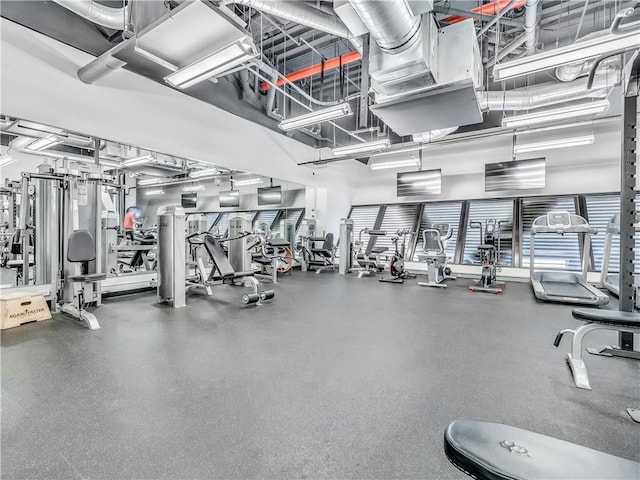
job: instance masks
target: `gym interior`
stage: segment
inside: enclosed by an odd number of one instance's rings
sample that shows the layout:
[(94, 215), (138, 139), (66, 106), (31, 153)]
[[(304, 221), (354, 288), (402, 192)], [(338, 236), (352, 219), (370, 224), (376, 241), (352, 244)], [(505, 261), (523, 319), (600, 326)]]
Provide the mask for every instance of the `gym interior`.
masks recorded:
[(1, 368), (0, 477), (8, 479), (408, 478), (433, 479), (640, 479), (640, 200), (637, 159), (640, 77), (640, 5), (627, 0), (297, 0), (85, 0), (17, 1), (0, 2), (1, 69), (0, 74), (0, 302)]

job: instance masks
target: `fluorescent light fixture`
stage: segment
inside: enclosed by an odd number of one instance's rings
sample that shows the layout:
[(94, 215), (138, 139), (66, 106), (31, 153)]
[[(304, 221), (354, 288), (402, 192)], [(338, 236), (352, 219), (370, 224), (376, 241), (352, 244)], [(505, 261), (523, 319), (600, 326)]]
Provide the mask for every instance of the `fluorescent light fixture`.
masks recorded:
[(261, 178), (251, 178), (249, 179), (243, 179), (239, 180), (233, 179), (233, 182), (236, 187), (241, 186), (255, 185), (264, 183), (264, 180)]
[(194, 178), (198, 178), (206, 176), (219, 174), (221, 172), (217, 169), (213, 168), (209, 168), (209, 169), (196, 170), (192, 171), (189, 173), (189, 177)]
[(147, 178), (149, 179), (144, 179), (137, 181), (138, 185), (143, 186), (158, 184), (163, 182), (163, 180), (159, 178)]
[(34, 141), (25, 147), (29, 150), (36, 151), (40, 151), (48, 148), (54, 145), (61, 143), (62, 141), (51, 135), (49, 136), (40, 138)]
[(100, 165), (103, 166), (113, 168), (120, 168), (121, 166), (120, 162), (113, 161), (100, 159)]
[(133, 51), (136, 53), (152, 62), (164, 67), (173, 72), (177, 71), (178, 69), (176, 66), (153, 54), (135, 44)]
[(200, 191), (205, 190), (205, 186), (200, 184), (198, 185), (189, 185), (184, 187), (183, 190), (183, 191), (188, 192)]
[(3, 167), (15, 162), (16, 160), (10, 156), (9, 155), (5, 155), (0, 158), (0, 167)]
[(399, 168), (413, 166), (411, 167), (419, 166), (420, 162), (419, 158), (413, 155), (408, 158), (405, 158), (394, 160), (379, 161), (374, 158), (370, 159), (370, 168), (373, 170), (387, 169), (394, 168)]
[(359, 153), (370, 152), (378, 150), (384, 150), (390, 146), (390, 141), (391, 140), (387, 139), (382, 140), (364, 143), (350, 145), (336, 148), (332, 149), (332, 154), (335, 156), (342, 156), (358, 154)]
[(593, 135), (588, 135), (586, 136), (573, 137), (548, 141), (526, 144), (518, 145), (513, 146), (514, 154), (555, 149), (586, 145), (594, 143), (595, 139)]
[(132, 158), (130, 158), (125, 160), (120, 164), (124, 167), (129, 167), (142, 164), (149, 163), (153, 158), (152, 154), (148, 154), (143, 156)]
[(160, 189), (151, 190), (147, 190), (145, 193), (145, 195), (150, 196), (155, 196), (164, 194), (164, 190), (160, 188)]
[(606, 110), (609, 106), (609, 102), (606, 100), (599, 101), (567, 106), (523, 115), (518, 115), (504, 118), (501, 125), (506, 128), (512, 128), (551, 122), (555, 121), (600, 113)]
[(344, 117), (352, 114), (350, 104), (345, 102), (325, 109), (315, 111), (295, 117), (284, 120), (279, 124), (279, 129), (286, 131), (293, 130)]
[(594, 38), (577, 42), (573, 44), (495, 65), (493, 73), (495, 81), (500, 81), (525, 75), (592, 58), (608, 53), (638, 47), (638, 31), (634, 28), (633, 31), (620, 35), (609, 34)]
[(165, 81), (176, 88), (184, 89), (203, 81), (211, 77), (219, 75), (257, 56), (258, 52), (252, 41), (246, 35), (240, 39), (236, 41), (165, 77)]

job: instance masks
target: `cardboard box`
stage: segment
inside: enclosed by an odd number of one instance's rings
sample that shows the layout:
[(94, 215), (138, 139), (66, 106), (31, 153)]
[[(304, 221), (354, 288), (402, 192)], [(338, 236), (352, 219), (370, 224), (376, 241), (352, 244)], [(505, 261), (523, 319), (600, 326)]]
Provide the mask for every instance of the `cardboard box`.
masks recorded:
[(0, 329), (6, 329), (16, 327), (22, 324), (30, 322), (46, 320), (51, 318), (51, 314), (45, 299), (43, 295), (26, 295), (18, 293), (9, 294), (0, 298)]

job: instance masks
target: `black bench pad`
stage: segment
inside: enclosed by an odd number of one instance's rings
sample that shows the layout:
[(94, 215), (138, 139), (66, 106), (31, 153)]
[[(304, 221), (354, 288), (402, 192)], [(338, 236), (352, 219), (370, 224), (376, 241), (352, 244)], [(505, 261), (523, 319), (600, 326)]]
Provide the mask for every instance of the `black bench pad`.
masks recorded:
[[(8, 260), (6, 264), (7, 267), (10, 268), (22, 269), (23, 267), (23, 260)], [(34, 262), (30, 260), (29, 259), (28, 265), (30, 266), (34, 266)]]
[(499, 479), (509, 480), (550, 479), (579, 480), (636, 479), (640, 478), (640, 463), (604, 453), (585, 447), (536, 433), (505, 425), (495, 423), (465, 420), (459, 420), (450, 424), (445, 431), (444, 440), (445, 453), (453, 464), (466, 473), (478, 479), (494, 480)]
[(614, 310), (605, 310), (593, 308), (577, 308), (572, 311), (573, 317), (579, 320), (616, 326), (640, 328), (640, 313), (636, 312), (626, 312)]
[(106, 279), (106, 274), (102, 273), (94, 273), (90, 274), (71, 275), (67, 278), (72, 282), (91, 282), (98, 281)]

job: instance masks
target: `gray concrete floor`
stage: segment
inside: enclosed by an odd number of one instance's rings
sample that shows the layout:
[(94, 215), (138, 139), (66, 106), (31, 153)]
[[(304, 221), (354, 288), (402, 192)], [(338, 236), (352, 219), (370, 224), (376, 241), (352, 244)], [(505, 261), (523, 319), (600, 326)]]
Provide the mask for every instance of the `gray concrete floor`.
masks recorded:
[[(419, 288), (413, 280), (399, 286), (325, 273), (319, 275), (296, 272), (276, 286), (276, 301), (257, 307), (240, 306), (241, 290), (228, 287), (214, 290), (216, 298), (189, 296), (187, 307), (177, 310), (155, 304), (153, 293), (107, 300), (96, 312), (103, 328), (92, 332), (64, 316), (2, 332), (2, 478), (168, 479), (173, 478), (464, 478), (443, 455), (443, 430), (453, 419), (466, 418), (508, 423), (638, 461), (640, 429), (627, 415), (625, 408), (639, 405), (640, 365), (632, 360), (587, 356), (593, 391), (576, 389), (564, 360), (569, 338), (557, 350), (551, 345), (558, 329), (577, 326), (569, 306), (536, 303), (527, 284), (510, 283), (503, 297), (466, 291), (470, 280), (458, 279), (446, 290)], [(615, 343), (616, 334), (596, 331), (588, 344)]]

